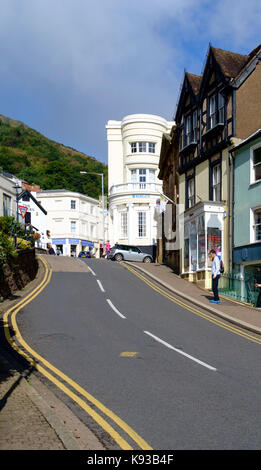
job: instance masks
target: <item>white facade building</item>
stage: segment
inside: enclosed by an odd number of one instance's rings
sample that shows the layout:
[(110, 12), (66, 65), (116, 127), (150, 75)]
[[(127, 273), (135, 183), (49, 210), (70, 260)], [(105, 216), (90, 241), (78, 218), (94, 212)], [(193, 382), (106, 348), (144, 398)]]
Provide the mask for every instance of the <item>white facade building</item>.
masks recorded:
[[(56, 252), (59, 249), (62, 254), (68, 256), (77, 256), (82, 251), (92, 251), (98, 258), (100, 245), (103, 241), (102, 210), (100, 202), (93, 198), (79, 193), (60, 189), (62, 190), (41, 190), (36, 193), (36, 198), (46, 210), (48, 219), (47, 225), (51, 235), (51, 243)], [(108, 236), (106, 225), (106, 218), (105, 221), (105, 237)]]
[(9, 178), (1, 174), (0, 175), (0, 216), (12, 216), (16, 218), (17, 205), (16, 200), (16, 192), (14, 186), (14, 182)]
[(149, 253), (153, 253), (153, 248), (156, 244), (157, 225), (156, 216), (156, 204), (162, 190), (162, 183), (157, 177), (162, 135), (170, 132), (174, 122), (169, 122), (160, 116), (144, 114), (135, 114), (124, 117), (122, 121), (115, 121), (111, 120), (106, 124), (108, 145), (108, 174), (109, 188), (108, 194), (109, 208), (109, 231), (111, 244), (117, 243), (139, 246)]

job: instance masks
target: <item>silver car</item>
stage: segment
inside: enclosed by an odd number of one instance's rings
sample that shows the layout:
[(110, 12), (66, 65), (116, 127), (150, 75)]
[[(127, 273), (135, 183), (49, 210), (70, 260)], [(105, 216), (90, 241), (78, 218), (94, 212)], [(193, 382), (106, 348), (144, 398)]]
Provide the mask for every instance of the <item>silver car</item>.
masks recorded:
[(116, 244), (118, 245), (113, 246), (110, 251), (108, 257), (110, 259), (118, 261), (126, 260), (127, 261), (136, 261), (148, 263), (154, 262), (152, 256), (147, 253), (142, 252), (138, 247), (127, 245), (122, 245)]

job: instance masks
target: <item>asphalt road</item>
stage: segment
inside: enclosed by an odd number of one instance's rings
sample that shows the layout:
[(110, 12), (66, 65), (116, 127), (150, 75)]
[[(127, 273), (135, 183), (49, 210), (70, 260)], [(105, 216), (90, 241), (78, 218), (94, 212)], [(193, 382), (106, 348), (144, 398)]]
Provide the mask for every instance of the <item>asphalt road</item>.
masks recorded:
[[(261, 449), (261, 345), (216, 325), (192, 313), (184, 307), (177, 305), (155, 291), (120, 264), (105, 260), (85, 260), (92, 271), (79, 273), (53, 272), (51, 281), (45, 289), (18, 314), (17, 321), (23, 338), (42, 356), (99, 400), (130, 426), (156, 450), (197, 449)], [(93, 422), (84, 417), (84, 413), (75, 406), (75, 410), (109, 448), (117, 448)]]

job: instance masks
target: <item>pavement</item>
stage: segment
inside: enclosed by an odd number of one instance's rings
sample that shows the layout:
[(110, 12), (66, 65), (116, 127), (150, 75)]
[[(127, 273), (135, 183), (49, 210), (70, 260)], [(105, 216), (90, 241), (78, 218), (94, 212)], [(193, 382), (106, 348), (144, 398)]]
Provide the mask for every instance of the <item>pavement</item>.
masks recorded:
[[(105, 450), (97, 438), (74, 414), (39, 378), (28, 364), (19, 360), (6, 344), (1, 327), (3, 323), (3, 313), (31, 291), (41, 282), (44, 274), (43, 264), (39, 262), (39, 269), (36, 279), (29, 284), (22, 291), (18, 291), (16, 295), (0, 304), (0, 327), (1, 333), (0, 340), (0, 450)], [(173, 273), (172, 269), (164, 265), (154, 264), (126, 263), (168, 290), (191, 303), (208, 311), (236, 325), (261, 335), (261, 311), (254, 308), (222, 297), (220, 305), (214, 307), (209, 304), (210, 292), (184, 280)], [(82, 260), (54, 257), (46, 255), (45, 258), (55, 272), (86, 272), (87, 266)]]
[(157, 263), (146, 263), (124, 262), (129, 266), (134, 268), (160, 285), (166, 288), (183, 299), (201, 308), (240, 327), (261, 335), (261, 309), (255, 308), (247, 304), (236, 301), (220, 295), (221, 304), (212, 305), (209, 300), (214, 298), (212, 291), (199, 287), (195, 284), (183, 279), (174, 273), (172, 269), (165, 265)]
[[(0, 450), (105, 450), (96, 437), (75, 415), (39, 378), (35, 370), (22, 359), (17, 357), (5, 340), (3, 330), (3, 313), (28, 294), (40, 283), (44, 275), (43, 265), (39, 262), (39, 268), (36, 278), (22, 290), (17, 292), (9, 299), (0, 304)], [(84, 272), (88, 271), (86, 264), (76, 259), (44, 256), (55, 272)]]

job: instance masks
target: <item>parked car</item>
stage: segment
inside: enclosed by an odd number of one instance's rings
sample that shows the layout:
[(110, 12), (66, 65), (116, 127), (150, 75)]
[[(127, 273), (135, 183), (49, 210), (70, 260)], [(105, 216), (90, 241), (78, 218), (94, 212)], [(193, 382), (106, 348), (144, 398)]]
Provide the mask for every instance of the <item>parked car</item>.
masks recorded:
[(91, 258), (91, 256), (90, 252), (85, 251), (81, 251), (78, 255), (78, 257), (83, 258)]
[(113, 246), (110, 251), (108, 255), (108, 259), (110, 259), (118, 261), (126, 260), (127, 261), (136, 261), (148, 263), (154, 262), (152, 256), (147, 253), (143, 252), (137, 247), (129, 245), (122, 245), (118, 244), (114, 246)]

